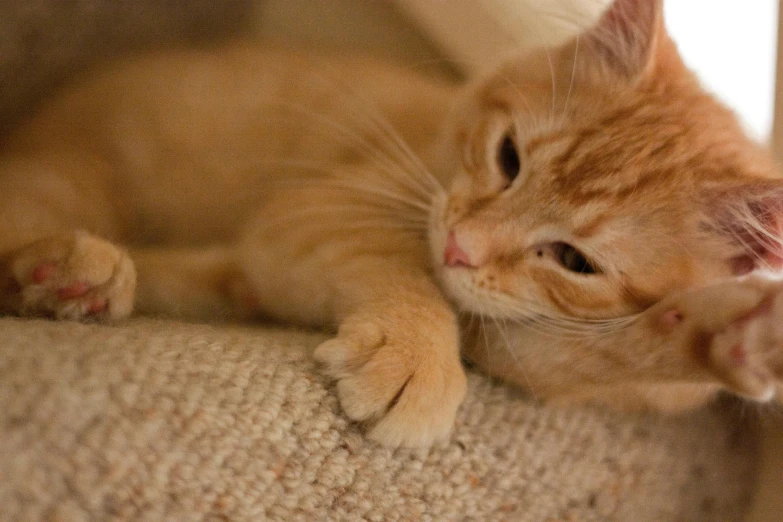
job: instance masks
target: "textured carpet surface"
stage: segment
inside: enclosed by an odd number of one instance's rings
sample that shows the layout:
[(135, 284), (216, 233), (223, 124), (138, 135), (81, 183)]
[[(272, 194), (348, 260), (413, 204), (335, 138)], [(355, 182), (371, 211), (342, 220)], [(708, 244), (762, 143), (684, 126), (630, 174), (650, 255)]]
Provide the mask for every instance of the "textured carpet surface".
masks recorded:
[(469, 393), (450, 443), (425, 451), (387, 450), (363, 439), (358, 426), (345, 422), (332, 389), (319, 377), (307, 356), (322, 336), (266, 328), (214, 327), (144, 320), (113, 326), (2, 319), (0, 323), (0, 519), (5, 521), (202, 520), (370, 520), (649, 521), (739, 521), (753, 485), (755, 447), (753, 435), (723, 408), (713, 408), (677, 419), (648, 416), (623, 416), (590, 409), (563, 410), (538, 405), (517, 391), (471, 374)]

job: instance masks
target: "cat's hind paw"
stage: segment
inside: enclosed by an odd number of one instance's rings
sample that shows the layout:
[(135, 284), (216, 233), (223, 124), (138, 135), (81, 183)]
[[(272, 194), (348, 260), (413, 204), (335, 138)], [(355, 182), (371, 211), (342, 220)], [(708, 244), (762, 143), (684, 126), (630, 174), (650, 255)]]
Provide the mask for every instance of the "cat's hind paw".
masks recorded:
[[(346, 415), (353, 420), (369, 424), (368, 437), (386, 446), (424, 447), (446, 438), (451, 431), (457, 409), (463, 400), (466, 388), (466, 377), (457, 355), (456, 339), (444, 339), (398, 325), (388, 319), (375, 321), (350, 321), (342, 326), (337, 337), (322, 344), (316, 349), (314, 356), (329, 376), (335, 379), (341, 405)], [(454, 346), (434, 347), (432, 343), (454, 342)]]
[(132, 312), (137, 273), (132, 262), (125, 251), (105, 240), (82, 231), (76, 231), (39, 240), (12, 252), (0, 259), (0, 268), (4, 281), (0, 288), (0, 311), (21, 316), (41, 316), (65, 319), (97, 318), (116, 319), (128, 316)]

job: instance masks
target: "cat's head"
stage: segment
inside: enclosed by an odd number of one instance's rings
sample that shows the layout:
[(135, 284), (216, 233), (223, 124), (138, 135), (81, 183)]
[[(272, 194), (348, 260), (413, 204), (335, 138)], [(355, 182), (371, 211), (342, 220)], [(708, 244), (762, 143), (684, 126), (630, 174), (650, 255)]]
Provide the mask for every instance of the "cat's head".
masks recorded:
[(511, 61), (470, 89), (459, 109), (453, 129), (455, 176), (444, 197), (435, 203), (432, 219), (431, 246), (437, 270), (449, 295), (464, 309), (496, 316), (517, 317), (534, 311), (576, 317), (612, 317), (640, 311), (673, 290), (698, 285), (767, 266), (781, 267), (780, 232), (783, 188), (770, 155), (746, 137), (733, 114), (704, 92), (691, 72), (685, 68), (663, 26), (661, 0), (616, 0), (595, 26), (561, 47), (537, 50)]

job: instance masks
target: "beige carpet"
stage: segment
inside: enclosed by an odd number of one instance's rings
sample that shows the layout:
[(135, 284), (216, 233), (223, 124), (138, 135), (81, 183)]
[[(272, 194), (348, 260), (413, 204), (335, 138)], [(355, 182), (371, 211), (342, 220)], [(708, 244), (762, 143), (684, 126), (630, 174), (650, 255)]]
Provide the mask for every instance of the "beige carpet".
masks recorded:
[(739, 521), (753, 483), (756, 438), (724, 406), (677, 419), (624, 417), (587, 409), (566, 411), (539, 406), (517, 391), (472, 374), (469, 393), (450, 443), (427, 451), (386, 450), (364, 440), (359, 427), (344, 421), (333, 393), (314, 370), (307, 353), (323, 338), (318, 335), (263, 328), (209, 327), (139, 319), (118, 327), (0, 319), (0, 521), (204, 520), (315, 520), (632, 521)]

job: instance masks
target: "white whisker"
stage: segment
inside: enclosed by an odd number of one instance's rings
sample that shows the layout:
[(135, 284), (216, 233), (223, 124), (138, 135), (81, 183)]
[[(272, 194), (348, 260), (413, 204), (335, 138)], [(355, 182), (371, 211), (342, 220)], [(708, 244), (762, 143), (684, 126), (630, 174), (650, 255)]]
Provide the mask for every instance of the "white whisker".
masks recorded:
[(327, 203), (301, 210), (295, 213), (284, 215), (272, 220), (263, 221), (259, 224), (268, 228), (289, 222), (306, 221), (312, 226), (311, 218), (317, 217), (319, 224), (326, 224), (324, 220), (331, 219), (338, 221), (334, 228), (339, 229), (362, 222), (356, 218), (367, 217), (378, 218), (391, 227), (408, 227), (422, 231), (426, 229), (428, 222), (423, 219), (402, 215), (392, 209), (387, 209), (365, 204), (341, 203)]
[(511, 345), (507, 332), (507, 327), (505, 320), (499, 319), (493, 317), (496, 327), (502, 338), (505, 345), (506, 353), (513, 359), (515, 367), (522, 375), (526, 383), (527, 388), (535, 400), (538, 400), (538, 396), (533, 388), (532, 383), (523, 364), (519, 360), (515, 351)]
[(548, 48), (545, 48), (545, 51), (550, 71), (552, 87), (551, 117), (554, 121), (556, 102), (557, 87), (555, 74), (550, 52)]
[(573, 62), (571, 77), (567, 94), (563, 110), (561, 117), (561, 125), (563, 121), (564, 121), (568, 114), (568, 109), (575, 81), (576, 75), (578, 54), (579, 48), (579, 36), (577, 36), (574, 43), (575, 47), (574, 51)]
[[(372, 142), (343, 124), (320, 113), (314, 111), (303, 105), (290, 102), (282, 99), (277, 100), (273, 99), (269, 101), (281, 107), (289, 109), (309, 117), (336, 132), (342, 138), (346, 140), (346, 144), (351, 145), (371, 159), (374, 165), (408, 188), (420, 191), (421, 195), (430, 196), (433, 192), (420, 184), (415, 185), (417, 178), (411, 175), (408, 169), (402, 168), (397, 158), (391, 155), (388, 150), (373, 146)], [(400, 174), (409, 174), (403, 178), (400, 178)], [(406, 186), (403, 180), (409, 182)], [(329, 137), (334, 138), (334, 134)]]
[(511, 309), (515, 317), (510, 320), (519, 325), (552, 337), (580, 339), (604, 336), (613, 334), (630, 326), (638, 320), (639, 314), (603, 319), (570, 317), (553, 314), (539, 309), (534, 305), (511, 305), (504, 303), (506, 307)]
[[(343, 98), (346, 102), (359, 100), (365, 109), (364, 113), (359, 112), (359, 116), (364, 116), (369, 123), (378, 131), (380, 136), (388, 138), (391, 142), (384, 142), (394, 146), (406, 164), (401, 166), (407, 166), (414, 172), (425, 176), (421, 178), (412, 178), (422, 185), (424, 189), (429, 191), (442, 189), (440, 183), (429, 171), (418, 156), (378, 109), (376, 104), (368, 100), (349, 86), (339, 83), (335, 84), (335, 78), (330, 82), (327, 78), (321, 77), (322, 82), (326, 82), (338, 87), (336, 91), (340, 93), (339, 87), (342, 86), (342, 92), (352, 95), (349, 101), (345, 95)], [(349, 108), (354, 107), (350, 102), (344, 105)], [(430, 182), (429, 187), (423, 182)], [(358, 114), (354, 109), (353, 113)]]
[(382, 196), (383, 200), (389, 202), (394, 201), (427, 214), (430, 209), (430, 202), (415, 196), (407, 197), (392, 190), (387, 190), (382, 183), (367, 184), (337, 171), (333, 168), (317, 164), (308, 164), (308, 162), (298, 162), (292, 161), (287, 165), (283, 162), (276, 163), (279, 165), (299, 168), (322, 172), (331, 176), (323, 178), (300, 178), (274, 179), (269, 182), (278, 186), (297, 188), (307, 187), (321, 188), (344, 189), (352, 194), (361, 193), (371, 195)]

